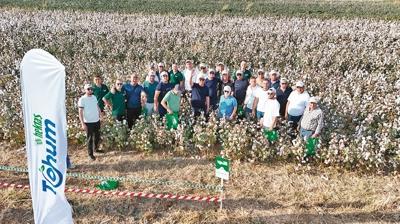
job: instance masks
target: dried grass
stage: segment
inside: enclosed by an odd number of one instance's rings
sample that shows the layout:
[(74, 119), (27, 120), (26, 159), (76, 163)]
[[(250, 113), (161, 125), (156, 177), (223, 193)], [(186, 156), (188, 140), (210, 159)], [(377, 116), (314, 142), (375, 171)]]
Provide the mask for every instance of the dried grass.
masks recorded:
[[(226, 183), (226, 199), (223, 212), (218, 210), (218, 205), (211, 203), (186, 202), (167, 200), (93, 196), (68, 193), (67, 197), (73, 208), (73, 216), (76, 223), (350, 223), (400, 223), (400, 192), (398, 188), (400, 180), (398, 175), (383, 176), (342, 171), (337, 169), (312, 166), (307, 167), (284, 163), (262, 164), (241, 163), (235, 162), (232, 166), (231, 180)], [(70, 155), (77, 168), (72, 171), (108, 176), (135, 176), (150, 179), (186, 180), (197, 183), (218, 184), (218, 179), (214, 177), (213, 161), (208, 159), (175, 158), (167, 155), (157, 154), (150, 156), (134, 152), (110, 152), (99, 156), (95, 162), (89, 162), (83, 147), (70, 148)], [(0, 194), (0, 223), (33, 223), (33, 217), (29, 192), (11, 189), (1, 189)], [(171, 188), (167, 186), (152, 186), (144, 184), (123, 183), (118, 190), (141, 191), (159, 193), (190, 194), (200, 195), (219, 194), (202, 190), (182, 188)], [(24, 151), (3, 151), (0, 156), (0, 164), (19, 166), (25, 166), (26, 160)], [(27, 183), (27, 175), (1, 171), (1, 180), (18, 183)], [(67, 186), (93, 188), (98, 181), (85, 181), (69, 178), (67, 182)]]

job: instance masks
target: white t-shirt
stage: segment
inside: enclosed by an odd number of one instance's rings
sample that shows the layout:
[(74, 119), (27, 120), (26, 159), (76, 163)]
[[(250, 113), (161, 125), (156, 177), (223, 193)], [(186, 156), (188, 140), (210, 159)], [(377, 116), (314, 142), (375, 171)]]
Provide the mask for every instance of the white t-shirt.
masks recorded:
[(245, 101), (247, 108), (252, 109), (253, 104), (254, 100), (254, 99), (256, 96), (257, 91), (261, 88), (260, 87), (256, 85), (255, 87), (248, 86), (247, 90), (246, 91), (246, 96)]
[(267, 128), (271, 127), (271, 126), (273, 122), (273, 117), (275, 117), (280, 116), (279, 109), (280, 111), (280, 106), (279, 102), (275, 99), (267, 99), (265, 103), (264, 111), (263, 124), (264, 127)]
[[(185, 90), (190, 91), (192, 90), (190, 83), (190, 79), (192, 70), (185, 69), (183, 72), (184, 78), (184, 80)], [(197, 78), (199, 71), (195, 69), (194, 68), (194, 72), (195, 74), (192, 79), (193, 83), (198, 83)]]
[(305, 108), (306, 108), (310, 97), (308, 93), (309, 92), (304, 91), (301, 95), (297, 90), (293, 90), (289, 96), (288, 101), (289, 102), (288, 113), (289, 114), (293, 116), (301, 116), (304, 112)]
[(85, 123), (94, 123), (99, 121), (100, 117), (99, 111), (96, 98), (94, 95), (88, 96), (85, 93), (85, 95), (79, 98), (78, 105), (79, 108), (83, 108), (83, 118)]
[(265, 103), (268, 98), (268, 96), (267, 91), (269, 90), (264, 90), (263, 88), (259, 88), (257, 91), (255, 96), (258, 98), (257, 111), (264, 112), (265, 108), (263, 107), (265, 107)]

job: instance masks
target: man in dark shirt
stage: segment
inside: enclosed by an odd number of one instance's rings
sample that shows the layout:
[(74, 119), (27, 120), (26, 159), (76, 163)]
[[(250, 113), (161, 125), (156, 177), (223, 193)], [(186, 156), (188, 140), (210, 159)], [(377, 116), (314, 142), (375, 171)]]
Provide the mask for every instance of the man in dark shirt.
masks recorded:
[(290, 93), (293, 91), (291, 87), (287, 85), (289, 84), (288, 83), (287, 79), (283, 78), (280, 81), (280, 88), (277, 89), (276, 94), (277, 99), (280, 105), (280, 110), (279, 112), (281, 117), (284, 118), (285, 118), (285, 114), (286, 106)]
[(224, 96), (224, 92), (223, 90), (225, 86), (229, 86), (231, 89), (231, 95), (233, 95), (234, 89), (234, 83), (231, 81), (229, 73), (227, 70), (223, 70), (221, 74), (222, 74), (221, 82), (221, 86), (219, 90), (218, 88), (218, 98), (221, 98), (219, 97)]
[(197, 117), (202, 113), (204, 113), (207, 117), (208, 111), (209, 113), (210, 103), (209, 90), (208, 88), (205, 84), (205, 80), (206, 78), (204, 74), (199, 74), (198, 79), (198, 83), (194, 83), (193, 81), (193, 77), (196, 74), (192, 74), (190, 80), (190, 84), (192, 88), (191, 98), (191, 102), (192, 110), (194, 114), (195, 117)]
[(136, 74), (132, 74), (134, 75), (131, 75), (131, 83), (127, 83), (123, 85), (122, 90), (124, 93), (127, 99), (127, 120), (129, 129), (131, 129), (134, 123), (139, 117), (141, 113), (141, 93), (145, 91), (144, 90), (142, 86), (138, 84), (139, 78), (140, 77)]
[(96, 96), (96, 97), (98, 101), (98, 105), (101, 111), (102, 115), (104, 115), (104, 111), (105, 105), (102, 99), (109, 91), (108, 87), (104, 84), (103, 83), (102, 77), (99, 75), (95, 75), (93, 80), (94, 82), (94, 84), (92, 86), (93, 91), (93, 95)]
[(269, 73), (270, 79), (269, 78), (270, 83), (270, 87), (275, 89), (275, 90), (279, 89), (280, 85), (280, 76), (278, 72), (274, 70), (273, 70)]
[(210, 109), (215, 110), (218, 108), (219, 99), (218, 96), (218, 90), (220, 89), (221, 83), (220, 79), (216, 77), (215, 76), (215, 72), (212, 68), (211, 70), (210, 68), (208, 78), (206, 79), (205, 84), (208, 88), (209, 89), (210, 105)]
[(237, 101), (238, 107), (243, 106), (246, 95), (247, 87), (248, 87), (248, 83), (247, 79), (244, 79), (242, 71), (238, 70), (236, 73), (237, 80), (234, 83), (234, 97), (235, 97)]
[(162, 73), (161, 71), (161, 81), (158, 85), (155, 92), (154, 97), (154, 111), (158, 111), (158, 112), (161, 118), (162, 117), (167, 113), (167, 110), (162, 106), (160, 104), (162, 100), (167, 93), (174, 88), (174, 85), (170, 83), (169, 82), (169, 76), (167, 72), (163, 71)]

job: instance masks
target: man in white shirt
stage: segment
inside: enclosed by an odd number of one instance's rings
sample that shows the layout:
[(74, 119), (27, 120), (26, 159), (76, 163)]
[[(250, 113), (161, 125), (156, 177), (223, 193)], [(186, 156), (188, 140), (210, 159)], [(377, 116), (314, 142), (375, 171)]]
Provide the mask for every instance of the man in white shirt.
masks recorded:
[[(198, 71), (194, 68), (193, 63), (191, 60), (186, 60), (186, 68), (183, 72), (185, 81), (184, 80), (185, 91), (190, 92), (192, 89), (190, 83), (190, 78), (192, 77), (192, 80), (195, 84), (196, 83), (198, 82), (197, 77)], [(192, 76), (192, 72), (194, 75)]]
[(95, 160), (95, 157), (92, 151), (101, 152), (103, 151), (98, 150), (100, 138), (100, 109), (97, 103), (97, 99), (93, 94), (93, 87), (89, 84), (85, 84), (84, 87), (85, 95), (79, 98), (78, 104), (79, 110), (79, 117), (81, 124), (82, 129), (86, 131), (87, 137), (88, 155), (91, 160)]
[(253, 104), (257, 91), (259, 91), (260, 87), (256, 84), (256, 78), (252, 76), (250, 79), (250, 83), (246, 91), (246, 95), (244, 103), (245, 105), (245, 109), (246, 117), (249, 118), (250, 118), (252, 112)]
[(264, 115), (260, 122), (263, 127), (269, 130), (273, 130), (275, 128), (277, 120), (280, 114), (279, 113), (280, 105), (275, 96), (276, 95), (276, 91), (274, 88), (270, 88), (267, 92), (267, 94), (268, 98), (266, 99), (264, 111)]
[(265, 103), (268, 97), (267, 90), (268, 92), (269, 81), (265, 79), (262, 83), (262, 88), (259, 88), (256, 93), (255, 96), (253, 104), (252, 116), (254, 117), (256, 116), (259, 121), (264, 115), (264, 111)]
[(307, 91), (305, 91), (304, 83), (302, 81), (298, 81), (296, 84), (296, 90), (292, 92), (289, 96), (288, 101), (286, 107), (286, 114), (285, 116), (288, 121), (288, 122), (292, 123), (292, 127), (295, 131), (296, 130), (299, 122), (308, 104), (309, 99), (310, 97)]

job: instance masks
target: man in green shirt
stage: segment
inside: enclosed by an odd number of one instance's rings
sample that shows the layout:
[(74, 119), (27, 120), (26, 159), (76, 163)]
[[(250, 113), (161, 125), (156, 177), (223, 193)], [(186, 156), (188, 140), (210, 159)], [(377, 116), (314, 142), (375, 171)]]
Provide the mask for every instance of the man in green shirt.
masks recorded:
[(147, 115), (151, 116), (154, 111), (154, 95), (157, 87), (159, 83), (156, 81), (155, 80), (156, 76), (154, 72), (149, 72), (149, 80), (144, 82), (143, 86), (144, 88), (144, 92), (146, 93), (147, 101), (145, 105)]
[(123, 121), (125, 119), (126, 113), (126, 105), (125, 98), (126, 100), (124, 93), (121, 91), (123, 83), (121, 79), (117, 79), (114, 86), (111, 87), (111, 91), (106, 94), (103, 98), (102, 100), (103, 100), (105, 105), (112, 110), (112, 117), (119, 121)]
[(161, 105), (167, 110), (168, 114), (179, 113), (180, 107), (181, 95), (179, 89), (179, 84), (176, 84), (174, 88), (167, 93), (164, 97), (161, 102)]
[(170, 78), (169, 82), (175, 86), (177, 84), (179, 84), (181, 90), (183, 90), (184, 86), (184, 77), (182, 73), (178, 70), (178, 67), (176, 63), (172, 64), (172, 69), (169, 74)]
[(104, 115), (104, 108), (105, 106), (103, 100), (102, 100), (103, 98), (109, 91), (108, 87), (105, 85), (103, 83), (102, 77), (99, 75), (95, 75), (94, 78), (94, 83), (92, 86), (93, 91), (93, 95), (97, 98), (99, 108), (100, 108), (102, 114)]

